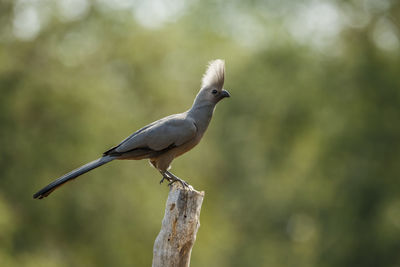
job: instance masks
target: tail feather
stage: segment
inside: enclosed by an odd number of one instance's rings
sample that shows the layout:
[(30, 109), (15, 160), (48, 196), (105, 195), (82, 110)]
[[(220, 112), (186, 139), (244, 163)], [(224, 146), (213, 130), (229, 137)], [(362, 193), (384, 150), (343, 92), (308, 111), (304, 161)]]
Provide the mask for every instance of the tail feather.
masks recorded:
[(33, 198), (37, 199), (37, 198), (41, 199), (48, 196), (48, 195), (56, 189), (64, 184), (85, 173), (96, 168), (105, 164), (116, 158), (114, 157), (109, 156), (105, 156), (103, 157), (98, 159), (84, 165), (72, 171), (57, 179), (33, 195)]

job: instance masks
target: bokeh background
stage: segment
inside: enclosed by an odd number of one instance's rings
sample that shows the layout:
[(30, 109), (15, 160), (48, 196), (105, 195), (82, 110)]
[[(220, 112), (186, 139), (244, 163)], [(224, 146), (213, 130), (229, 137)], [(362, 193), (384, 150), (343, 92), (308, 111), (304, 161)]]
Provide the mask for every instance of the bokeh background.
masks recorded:
[(226, 87), (233, 96), (219, 103), (208, 131), (200, 145), (173, 164), (173, 172), (206, 193), (201, 215), (201, 224), (192, 255), (192, 266), (314, 266), (323, 267), (352, 266), (400, 266), (400, 2), (395, 0), (282, 1), (114, 0), (3, 0), (0, 4), (0, 266), (151, 266), (153, 243), (161, 225), (168, 189), (166, 185), (159, 186), (160, 175), (144, 161), (126, 161), (114, 162), (89, 173), (41, 201), (32, 200), (32, 194), (53, 179), (93, 159), (140, 127), (161, 117), (189, 109), (208, 61), (219, 57), (226, 60)]

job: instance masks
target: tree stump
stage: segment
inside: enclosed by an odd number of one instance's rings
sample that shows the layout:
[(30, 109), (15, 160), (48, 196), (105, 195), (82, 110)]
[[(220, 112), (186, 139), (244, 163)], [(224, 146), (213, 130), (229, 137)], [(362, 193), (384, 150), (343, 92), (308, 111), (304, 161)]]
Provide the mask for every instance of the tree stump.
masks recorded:
[(204, 196), (204, 192), (198, 192), (192, 188), (194, 187), (184, 188), (178, 183), (176, 183), (171, 186), (167, 201), (166, 207), (161, 229), (154, 243), (152, 267), (188, 267), (190, 263), (191, 251), (195, 241), (197, 232), (200, 225), (200, 211)]

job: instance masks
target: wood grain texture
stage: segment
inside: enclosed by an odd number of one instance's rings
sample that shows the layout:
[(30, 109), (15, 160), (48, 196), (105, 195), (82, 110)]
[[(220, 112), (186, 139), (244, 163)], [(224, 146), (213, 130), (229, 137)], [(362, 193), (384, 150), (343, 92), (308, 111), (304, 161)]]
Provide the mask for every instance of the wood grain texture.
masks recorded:
[(171, 186), (167, 201), (166, 207), (161, 229), (154, 243), (152, 267), (189, 267), (190, 261), (191, 251), (195, 241), (197, 232), (200, 225), (200, 211), (204, 196), (204, 192), (199, 192), (195, 190), (190, 186), (189, 188), (182, 188), (179, 183), (176, 183)]

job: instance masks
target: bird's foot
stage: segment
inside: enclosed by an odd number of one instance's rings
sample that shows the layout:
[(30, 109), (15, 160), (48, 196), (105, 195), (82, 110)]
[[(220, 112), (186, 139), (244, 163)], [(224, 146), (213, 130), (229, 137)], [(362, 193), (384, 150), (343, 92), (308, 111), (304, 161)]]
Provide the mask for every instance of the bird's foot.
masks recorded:
[(166, 173), (168, 176), (169, 179), (170, 177), (169, 184), (167, 185), (171, 186), (173, 183), (178, 182), (182, 185), (183, 188), (189, 187), (190, 186), (187, 182), (183, 180), (171, 173), (172, 172), (167, 171)]
[(171, 182), (171, 180), (168, 176), (164, 175), (163, 176), (163, 177), (160, 181), (159, 183), (161, 184), (165, 181), (163, 180), (167, 180), (170, 184)]
[(171, 173), (172, 172), (166, 171), (164, 172), (160, 171), (163, 177), (160, 181), (160, 185), (161, 184), (166, 180), (169, 182), (168, 185), (169, 186), (170, 186), (176, 182), (179, 182), (182, 186), (184, 188), (191, 188), (191, 187), (187, 182), (183, 180)]
[(173, 183), (178, 182), (185, 188), (185, 187), (189, 187), (189, 184), (185, 181), (177, 177), (174, 177), (171, 182), (169, 182), (168, 186), (171, 186)]

